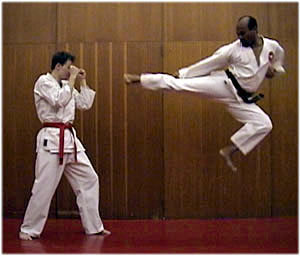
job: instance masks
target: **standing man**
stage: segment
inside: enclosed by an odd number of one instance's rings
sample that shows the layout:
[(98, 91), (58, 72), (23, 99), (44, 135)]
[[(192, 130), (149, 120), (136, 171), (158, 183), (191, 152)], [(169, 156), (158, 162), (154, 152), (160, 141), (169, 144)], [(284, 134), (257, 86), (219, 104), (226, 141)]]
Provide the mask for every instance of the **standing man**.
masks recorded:
[[(72, 65), (75, 57), (66, 52), (58, 52), (52, 57), (51, 72), (40, 76), (35, 84), (34, 91), (34, 96), (37, 113), (43, 127), (39, 132), (37, 136), (35, 178), (31, 197), (25, 215), (23, 223), (20, 229), (19, 238), (25, 240), (31, 240), (40, 236), (44, 227), (48, 214), (51, 201), (63, 173), (70, 183), (77, 198), (77, 203), (83, 226), (86, 234), (93, 234), (106, 235), (111, 233), (105, 230), (98, 211), (99, 199), (99, 184), (98, 177), (85, 153), (84, 147), (76, 136), (76, 132), (72, 125), (75, 117), (75, 108), (82, 110), (90, 109), (94, 100), (95, 92), (87, 86), (86, 79), (86, 72)], [(75, 88), (75, 82), (77, 78), (80, 82), (80, 94)]]
[(237, 40), (218, 49), (213, 55), (190, 66), (179, 70), (174, 77), (166, 74), (144, 74), (140, 75), (124, 74), (125, 83), (131, 83), (140, 82), (143, 87), (154, 90), (159, 89), (171, 89), (181, 91), (188, 91), (197, 93), (203, 97), (212, 99), (225, 104), (226, 108), (233, 117), (238, 121), (245, 125), (231, 137), (231, 144), (223, 148), (219, 151), (220, 155), (225, 159), (227, 164), (233, 171), (237, 170), (232, 161), (232, 157), (235, 152), (240, 151), (245, 155), (249, 153), (272, 129), (272, 122), (268, 116), (255, 102), (263, 97), (263, 94), (255, 95), (265, 77), (272, 78), (277, 75), (285, 72), (283, 67), (284, 55), (284, 51), (277, 41), (263, 37), (258, 32), (256, 19), (250, 16), (244, 16), (238, 19), (236, 28)]

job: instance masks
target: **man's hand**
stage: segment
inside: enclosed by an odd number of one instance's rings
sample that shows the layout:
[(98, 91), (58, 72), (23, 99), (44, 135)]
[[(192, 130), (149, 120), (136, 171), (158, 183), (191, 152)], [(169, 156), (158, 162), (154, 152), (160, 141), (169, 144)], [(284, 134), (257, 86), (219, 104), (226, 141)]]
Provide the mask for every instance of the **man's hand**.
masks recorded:
[(77, 76), (80, 71), (80, 69), (73, 65), (71, 65), (70, 68), (70, 76), (77, 77)]
[(76, 80), (76, 78), (80, 70), (80, 69), (73, 65), (71, 65), (70, 68), (69, 86), (72, 88), (74, 87)]
[(86, 73), (84, 69), (80, 69), (77, 78), (78, 76), (79, 82), (80, 80), (80, 85), (83, 86), (87, 86), (86, 81)]
[(84, 79), (86, 79), (86, 73), (84, 69), (79, 69), (78, 78), (80, 81)]
[(275, 75), (276, 70), (275, 70), (271, 65), (268, 69), (265, 77), (269, 79), (273, 78)]

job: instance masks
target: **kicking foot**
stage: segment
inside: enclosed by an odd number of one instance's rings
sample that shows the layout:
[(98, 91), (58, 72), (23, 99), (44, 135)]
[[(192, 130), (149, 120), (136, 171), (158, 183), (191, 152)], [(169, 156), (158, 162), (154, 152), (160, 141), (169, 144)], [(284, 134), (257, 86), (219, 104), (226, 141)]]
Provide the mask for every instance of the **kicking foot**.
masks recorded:
[(224, 157), (225, 160), (227, 165), (228, 165), (229, 169), (230, 167), (232, 171), (236, 172), (237, 170), (237, 169), (234, 165), (232, 161), (231, 157), (233, 153), (232, 151), (227, 149), (228, 148), (224, 148), (219, 151), (219, 152), (222, 157)]
[(33, 239), (29, 234), (21, 232), (19, 232), (19, 238), (22, 240), (33, 240)]
[(140, 82), (140, 76), (138, 75), (125, 73), (124, 76), (124, 81), (128, 84), (133, 83)]

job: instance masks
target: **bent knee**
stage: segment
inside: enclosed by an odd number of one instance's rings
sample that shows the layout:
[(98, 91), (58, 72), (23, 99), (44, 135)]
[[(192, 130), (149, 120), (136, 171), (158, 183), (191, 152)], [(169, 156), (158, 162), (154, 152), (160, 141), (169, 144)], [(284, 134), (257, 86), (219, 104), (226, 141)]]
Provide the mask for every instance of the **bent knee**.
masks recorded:
[(267, 133), (271, 132), (271, 131), (273, 127), (273, 125), (271, 119), (267, 116), (266, 115), (262, 121), (262, 129)]

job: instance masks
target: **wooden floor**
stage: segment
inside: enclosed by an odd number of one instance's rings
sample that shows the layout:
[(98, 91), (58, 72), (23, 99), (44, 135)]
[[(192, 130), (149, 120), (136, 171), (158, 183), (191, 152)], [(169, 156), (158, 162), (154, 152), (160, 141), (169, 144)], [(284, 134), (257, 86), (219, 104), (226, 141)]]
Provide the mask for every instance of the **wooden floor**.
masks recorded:
[(108, 220), (104, 221), (105, 227), (113, 233), (109, 236), (105, 237), (97, 236), (88, 236), (83, 233), (81, 223), (79, 219), (49, 219), (41, 238), (31, 241), (20, 241), (17, 236), (22, 219), (3, 219), (3, 236), (2, 253), (71, 253), (139, 253), (298, 253), (298, 219), (295, 217), (287, 217), (285, 218), (252, 219), (195, 220)]

